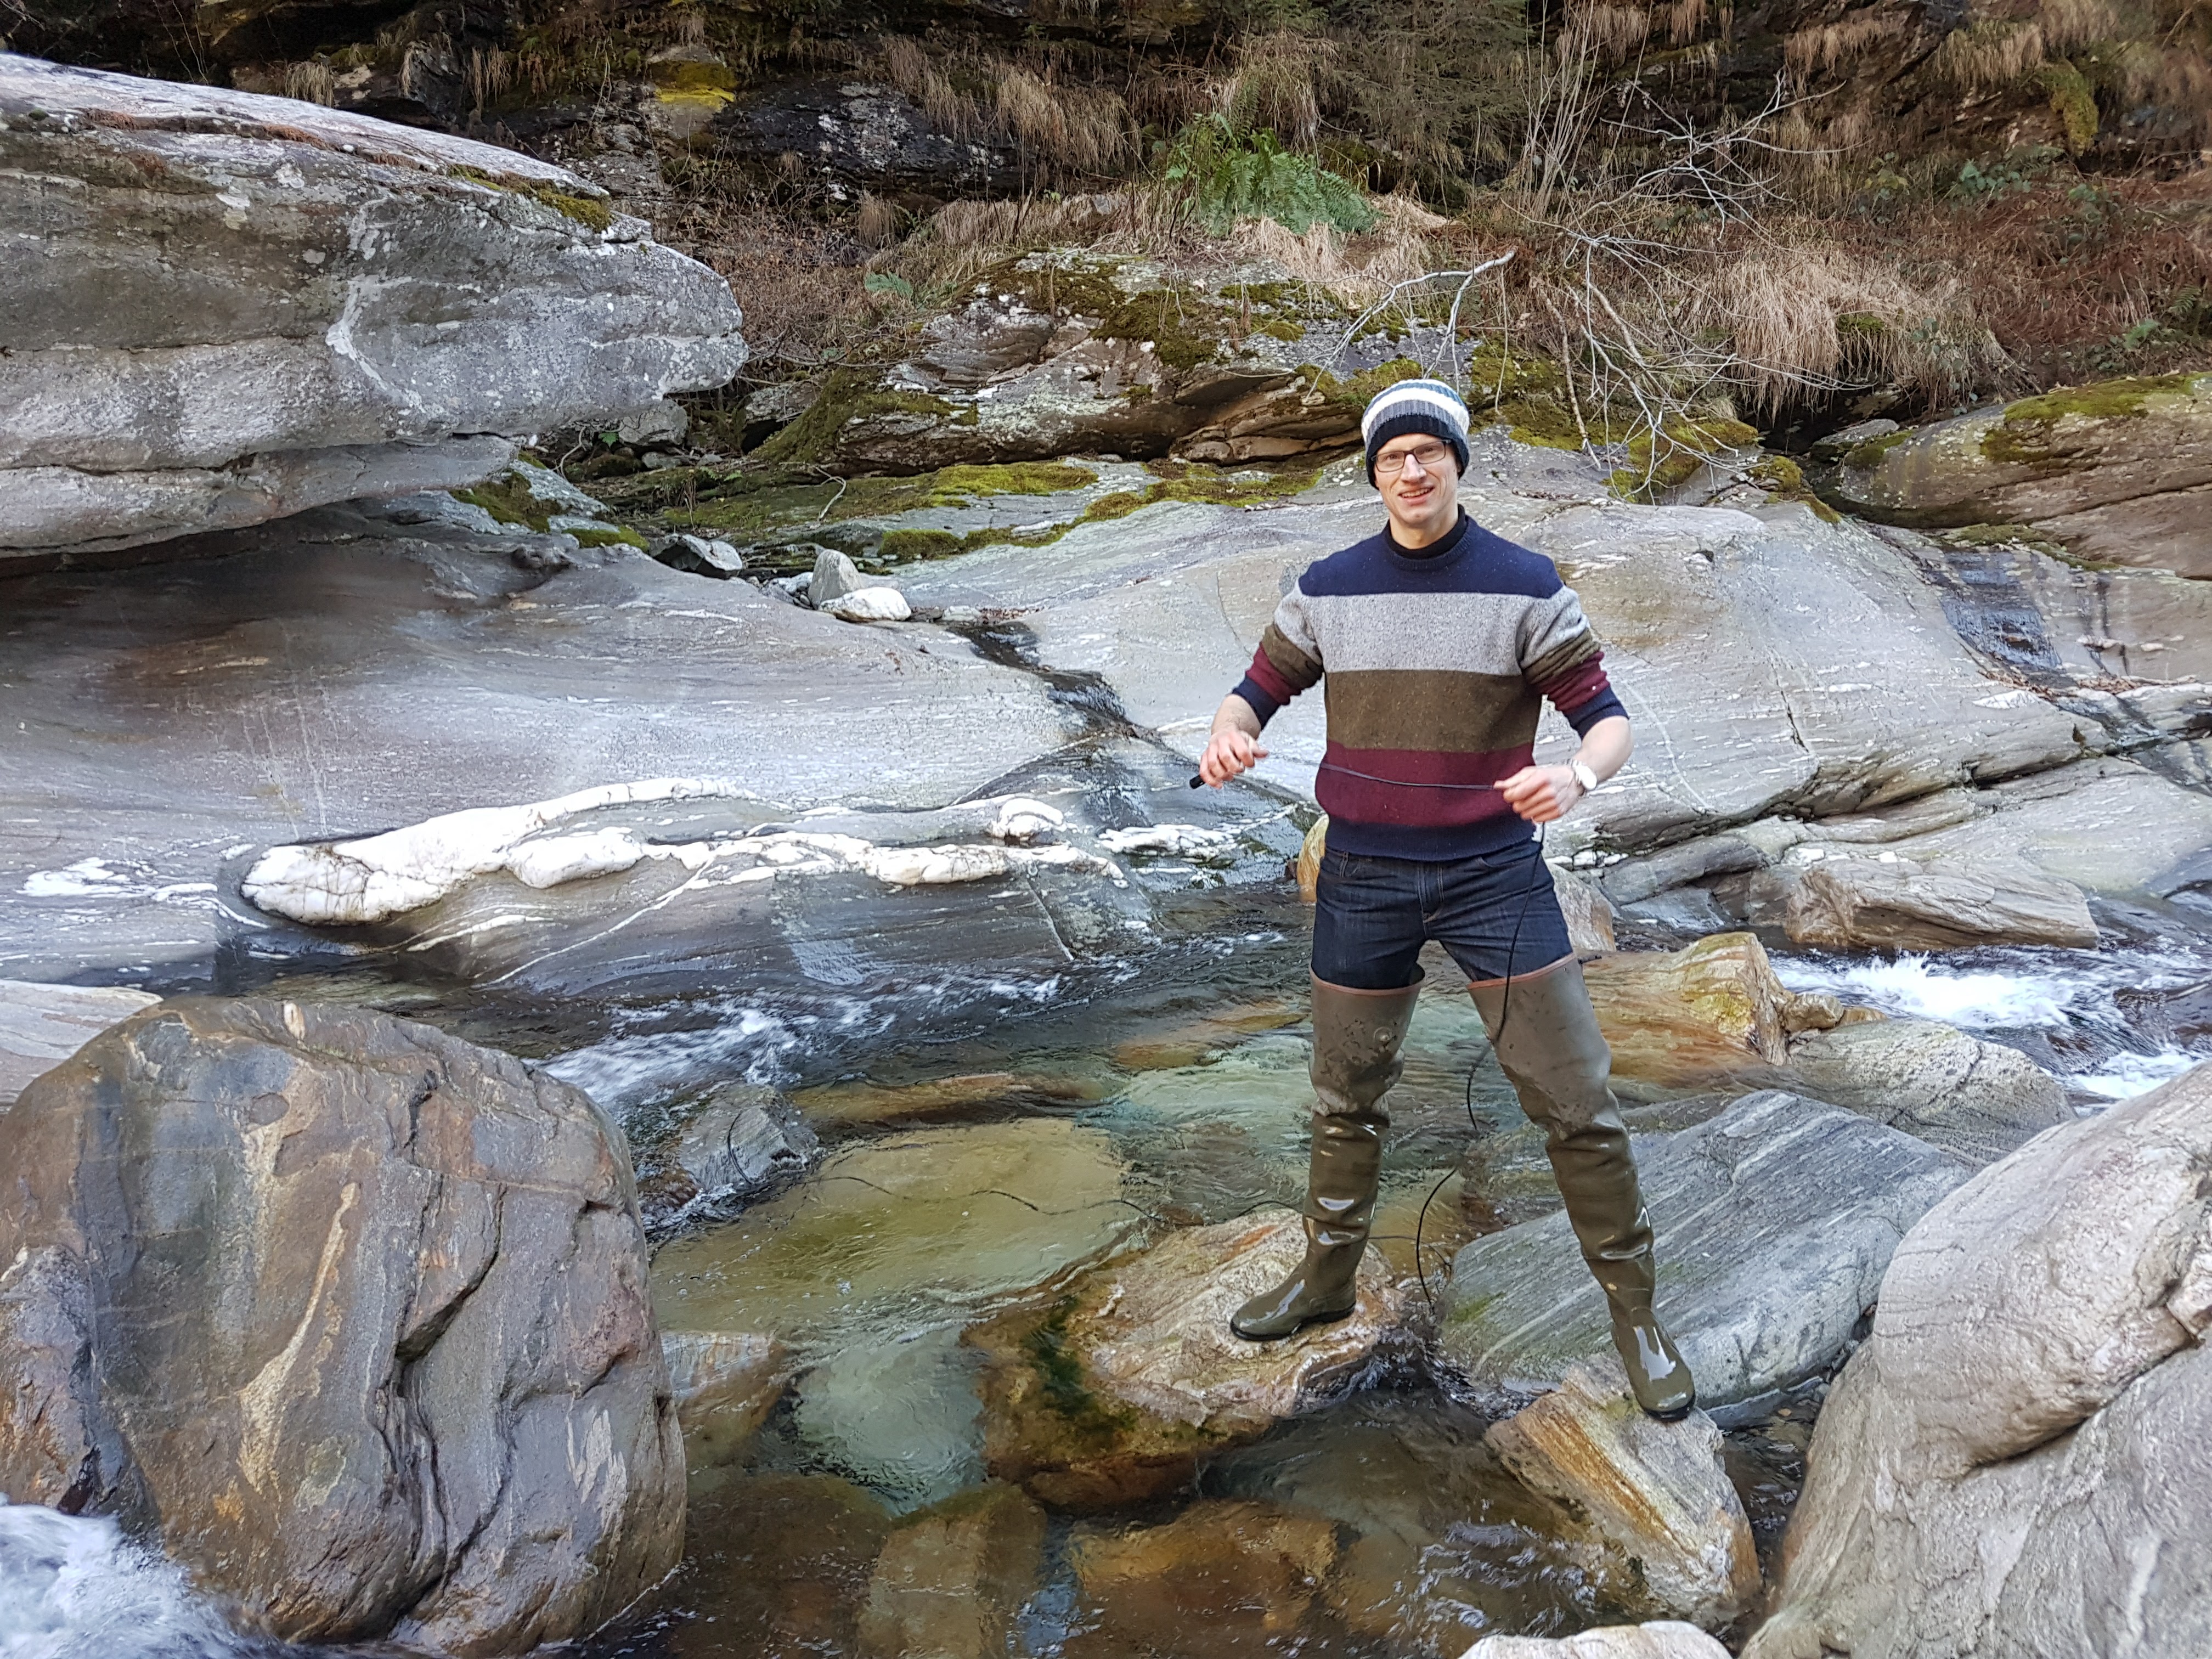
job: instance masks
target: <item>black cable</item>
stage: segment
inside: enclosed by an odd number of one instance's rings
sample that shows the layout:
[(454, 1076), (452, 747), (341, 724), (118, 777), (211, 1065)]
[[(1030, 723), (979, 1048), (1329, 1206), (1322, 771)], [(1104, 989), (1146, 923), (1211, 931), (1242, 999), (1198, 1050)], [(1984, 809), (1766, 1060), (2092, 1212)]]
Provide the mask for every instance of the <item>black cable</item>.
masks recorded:
[[(1532, 879), (1525, 888), (1509, 945), (1498, 1030), (1492, 1040), (1493, 1053), (1510, 1016), (1510, 997), (1518, 944), (1530, 903), (1540, 884), (1548, 884), (1549, 878), (1543, 857), (1547, 825), (1538, 825)], [(1422, 1241), (1426, 1213), (1443, 1188), (1459, 1170), (1447, 1170), (1432, 1188), (1418, 1214), (1414, 1243), (1417, 1278), (1432, 1317), (1436, 1310), (1435, 1298), (1430, 1290), (1422, 1258)], [(1473, 1107), (1474, 1083), (1480, 1064), (1480, 1056), (1469, 1065), (1463, 1103), (1473, 1134), (1479, 1139), (1484, 1131)]]

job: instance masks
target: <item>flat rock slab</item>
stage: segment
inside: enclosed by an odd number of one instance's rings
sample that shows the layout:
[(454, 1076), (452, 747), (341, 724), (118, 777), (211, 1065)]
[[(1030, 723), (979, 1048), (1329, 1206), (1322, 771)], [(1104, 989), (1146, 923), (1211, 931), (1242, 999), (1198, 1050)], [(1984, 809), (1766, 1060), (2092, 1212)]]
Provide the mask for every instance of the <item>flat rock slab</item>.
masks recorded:
[[(1775, 1090), (1746, 1096), (1717, 1117), (1676, 1134), (1634, 1138), (1645, 1200), (1656, 1231), (1659, 1311), (1690, 1365), (1704, 1406), (1722, 1407), (1790, 1384), (1832, 1364), (1869, 1307), (1899, 1239), (1936, 1201), (1966, 1179), (1966, 1171), (1937, 1149), (1845, 1111)], [(1561, 1212), (1477, 1240), (1461, 1251), (1454, 1264), (1438, 1343), (1484, 1409), (1504, 1413), (1561, 1384), (1570, 1367), (1612, 1354), (1606, 1307)]]
[(1708, 1628), (1720, 1628), (1750, 1603), (1760, 1589), (1760, 1573), (1747, 1516), (1721, 1462), (1721, 1431), (1702, 1411), (1672, 1424), (1656, 1421), (1637, 1407), (1620, 1366), (1601, 1363), (1570, 1368), (1560, 1387), (1489, 1430), (1486, 1438), (1510, 1469), (1534, 1491), (1569, 1504), (1602, 1549), (1614, 1595), (1627, 1606), (1641, 1601)]
[(902, 1518), (886, 1541), (872, 1572), (858, 1629), (862, 1659), (902, 1659), (925, 1655), (935, 1659), (1003, 1659), (1017, 1631), (1018, 1618), (1042, 1577), (1048, 1520), (1045, 1510), (1016, 1487), (993, 1483)]
[(1146, 1252), (1088, 1273), (1047, 1314), (1015, 1313), (970, 1331), (968, 1340), (986, 1355), (987, 1455), (994, 1474), (1020, 1482), (1047, 1504), (1070, 1509), (1113, 1507), (1183, 1487), (1206, 1455), (1249, 1440), (1352, 1379), (1400, 1320), (1403, 1294), (1375, 1251), (1361, 1265), (1358, 1307), (1346, 1319), (1312, 1325), (1279, 1343), (1247, 1343), (1229, 1329), (1229, 1316), (1246, 1300), (1287, 1276), (1306, 1248), (1299, 1218), (1275, 1216), (1176, 1231)]
[(381, 1014), (271, 1000), (174, 999), (138, 1013), (32, 1084), (0, 1121), (0, 1489), (19, 1500), (118, 1515), (270, 1633), (301, 1640), (378, 1640), (452, 1652), (506, 1653), (586, 1637), (667, 1574), (681, 1553), (684, 1458), (646, 1286), (647, 1250), (621, 1136), (585, 1094), (503, 1055)]
[(1142, 1653), (1212, 1655), (1223, 1659), (1267, 1659), (1299, 1630), (1336, 1565), (1340, 1547), (1336, 1524), (1323, 1514), (1256, 1501), (1232, 1499), (1198, 1502), (1165, 1525), (1121, 1529), (1092, 1523), (1078, 1528), (1069, 1547), (1086, 1629), (1066, 1644), (1072, 1659)]
[(4, 1109), (31, 1080), (74, 1053), (94, 1036), (159, 1000), (149, 994), (124, 988), (89, 988), (38, 984), (17, 981), (0, 981), (0, 1109)]
[(1461, 1659), (1725, 1659), (1729, 1650), (1694, 1625), (1662, 1620), (1635, 1626), (1596, 1627), (1562, 1639), (1499, 1635), (1486, 1638), (1467, 1650)]
[(1930, 1020), (1900, 1018), (1850, 1024), (1799, 1036), (1790, 1044), (1789, 1069), (1794, 1087), (1815, 1098), (1866, 1115), (1942, 1149), (1969, 1167), (1978, 1168), (2002, 1158), (2045, 1129), (2075, 1121), (2063, 1083), (2019, 1051)]
[(2100, 936), (2081, 889), (2017, 859), (1962, 859), (1924, 866), (1892, 854), (1890, 859), (1826, 859), (1796, 872), (1787, 896), (1784, 926), (1793, 944), (1829, 950), (1867, 949), (1948, 951), (1998, 945), (2044, 945), (2093, 950)]
[(2212, 1461), (2197, 1429), (2212, 1410), (2212, 1231), (2203, 1173), (2212, 1164), (2212, 1066), (2199, 1066), (2152, 1092), (2040, 1137), (1943, 1200), (1905, 1237), (1884, 1278), (1872, 1333), (1832, 1389), (1816, 1426), (1774, 1613), (1746, 1648), (1747, 1659), (1811, 1659), (1837, 1652), (1945, 1656), (2136, 1651), (2179, 1656), (2212, 1652), (2212, 1607), (2203, 1569), (2212, 1558)]

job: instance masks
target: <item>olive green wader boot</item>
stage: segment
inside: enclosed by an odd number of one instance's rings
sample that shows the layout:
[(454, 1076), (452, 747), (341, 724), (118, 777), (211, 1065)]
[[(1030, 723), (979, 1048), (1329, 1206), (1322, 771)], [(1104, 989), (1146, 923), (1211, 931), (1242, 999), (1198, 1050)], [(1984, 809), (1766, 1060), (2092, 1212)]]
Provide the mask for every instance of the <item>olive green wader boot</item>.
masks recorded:
[(1473, 984), (1469, 990), (1526, 1115), (1546, 1129), (1547, 1153), (1583, 1255), (1609, 1304), (1613, 1338), (1640, 1407), (1662, 1420), (1683, 1417), (1696, 1403), (1692, 1377), (1653, 1311), (1655, 1278), (1653, 1236), (1644, 1208), (1628, 1136), (1609, 1085), (1610, 1053), (1597, 1024), (1578, 962), (1572, 957), (1528, 975)]
[(1303, 1263), (1283, 1283), (1248, 1301), (1231, 1319), (1231, 1328), (1238, 1336), (1258, 1341), (1287, 1337), (1308, 1322), (1346, 1316), (1357, 1305), (1356, 1273), (1368, 1240), (1378, 1188), (1382, 1139), (1389, 1118), (1380, 1101), (1402, 1071), (1398, 1056), (1418, 997), (1419, 985), (1388, 991), (1359, 991), (1316, 980), (1312, 985), (1313, 1046), (1310, 1076), (1318, 1100), (1313, 1115), (1309, 1188), (1304, 1212), (1308, 1247)]

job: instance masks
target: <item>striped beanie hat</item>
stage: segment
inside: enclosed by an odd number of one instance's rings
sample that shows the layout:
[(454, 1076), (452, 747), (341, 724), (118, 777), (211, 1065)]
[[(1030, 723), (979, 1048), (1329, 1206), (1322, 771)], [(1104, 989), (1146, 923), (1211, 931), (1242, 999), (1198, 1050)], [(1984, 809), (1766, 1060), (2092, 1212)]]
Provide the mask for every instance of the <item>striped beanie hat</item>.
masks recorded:
[(1462, 475), (1469, 462), (1468, 410), (1461, 398), (1445, 383), (1433, 379), (1409, 379), (1395, 383), (1374, 397), (1366, 406), (1361, 422), (1368, 478), (1374, 484), (1376, 454), (1388, 441), (1410, 434), (1426, 434), (1449, 442)]

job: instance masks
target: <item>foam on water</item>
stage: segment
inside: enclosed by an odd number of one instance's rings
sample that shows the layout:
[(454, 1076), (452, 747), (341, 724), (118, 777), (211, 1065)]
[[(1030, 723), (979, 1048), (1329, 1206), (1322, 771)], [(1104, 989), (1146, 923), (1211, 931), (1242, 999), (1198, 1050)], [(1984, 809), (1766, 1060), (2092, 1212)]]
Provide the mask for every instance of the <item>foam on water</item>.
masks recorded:
[(125, 1539), (112, 1520), (69, 1516), (43, 1506), (9, 1504), (0, 1498), (0, 1659), (236, 1659), (276, 1651), (268, 1644), (247, 1644), (192, 1594), (182, 1568)]
[(2212, 977), (2212, 963), (2193, 952), (2167, 948), (2092, 951), (2038, 948), (1980, 951), (1943, 958), (1907, 952), (1891, 958), (1849, 961), (1825, 957), (1776, 956), (1776, 973), (1793, 991), (1831, 991), (1850, 1003), (1870, 1006), (1898, 1016), (1932, 1019), (1982, 1034), (2066, 1033), (2094, 1039), (2075, 1070), (2063, 1073), (2070, 1086), (2110, 1101), (2133, 1098), (2209, 1057), (2165, 1043), (2148, 1053), (2118, 1000), (2119, 992), (2176, 989)]

